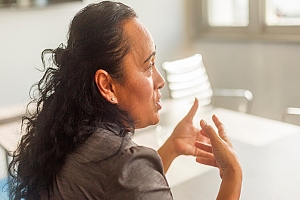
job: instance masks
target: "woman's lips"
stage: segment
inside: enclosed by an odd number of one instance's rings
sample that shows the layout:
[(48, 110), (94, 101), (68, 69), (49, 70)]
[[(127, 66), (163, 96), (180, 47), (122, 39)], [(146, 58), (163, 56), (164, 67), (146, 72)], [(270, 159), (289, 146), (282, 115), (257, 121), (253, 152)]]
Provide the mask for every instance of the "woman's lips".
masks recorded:
[(162, 101), (160, 99), (157, 103), (156, 101), (156, 105), (159, 111), (160, 110), (162, 109)]

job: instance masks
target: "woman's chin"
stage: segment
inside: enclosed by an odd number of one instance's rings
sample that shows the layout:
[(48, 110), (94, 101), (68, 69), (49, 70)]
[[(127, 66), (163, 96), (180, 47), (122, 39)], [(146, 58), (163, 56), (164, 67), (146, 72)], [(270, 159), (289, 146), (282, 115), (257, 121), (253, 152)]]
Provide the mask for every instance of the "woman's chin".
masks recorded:
[(135, 124), (135, 128), (138, 129), (146, 128), (146, 127), (158, 124), (160, 120), (160, 118), (159, 114), (155, 116), (157, 117), (151, 121), (147, 123), (142, 123), (144, 124), (140, 123)]

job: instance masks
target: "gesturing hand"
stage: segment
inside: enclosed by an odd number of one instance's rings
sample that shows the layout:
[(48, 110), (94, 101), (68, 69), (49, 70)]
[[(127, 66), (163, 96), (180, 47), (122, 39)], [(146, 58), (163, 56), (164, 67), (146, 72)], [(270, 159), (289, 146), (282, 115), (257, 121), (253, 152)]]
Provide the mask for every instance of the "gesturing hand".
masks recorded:
[(194, 103), (187, 115), (181, 120), (175, 128), (172, 134), (158, 151), (163, 163), (164, 168), (164, 172), (166, 173), (173, 160), (180, 155), (187, 155), (200, 156), (203, 151), (199, 149), (195, 146), (195, 142), (197, 141), (209, 144), (209, 139), (205, 136), (201, 134), (200, 130), (194, 127), (193, 122), (193, 118), (198, 108), (198, 101), (199, 100), (195, 99)]
[(209, 144), (198, 141), (195, 144), (195, 146), (203, 151), (202, 155), (197, 157), (196, 161), (203, 164), (219, 167), (220, 173), (222, 180), (218, 194), (217, 200), (222, 199), (238, 200), (240, 197), (242, 181), (242, 169), (239, 163), (236, 155), (232, 145), (229, 139), (226, 134), (225, 127), (215, 115), (212, 118), (214, 123), (218, 130), (218, 134), (214, 131), (213, 127), (209, 125), (203, 120), (200, 121), (200, 125), (202, 129), (201, 132), (209, 137), (211, 144)]
[(214, 114), (212, 118), (214, 123), (218, 130), (218, 134), (214, 131), (213, 127), (209, 125), (203, 120), (200, 121), (201, 131), (203, 135), (207, 135), (210, 139), (210, 144), (204, 142), (198, 141), (195, 144), (196, 147), (202, 150), (202, 154), (196, 158), (196, 161), (200, 163), (212, 166), (219, 167), (221, 179), (225, 173), (230, 173), (233, 171), (240, 170), (241, 172), (241, 168), (238, 161), (237, 156), (229, 139), (226, 133), (225, 127), (217, 117)]
[(177, 156), (182, 155), (188, 155), (199, 156), (203, 152), (197, 148), (196, 149), (195, 142), (197, 141), (205, 143), (209, 143), (209, 139), (204, 135), (200, 133), (200, 130), (193, 125), (193, 119), (198, 108), (198, 99), (195, 99), (194, 103), (187, 115), (181, 120), (175, 128), (168, 140), (171, 142), (177, 154)]

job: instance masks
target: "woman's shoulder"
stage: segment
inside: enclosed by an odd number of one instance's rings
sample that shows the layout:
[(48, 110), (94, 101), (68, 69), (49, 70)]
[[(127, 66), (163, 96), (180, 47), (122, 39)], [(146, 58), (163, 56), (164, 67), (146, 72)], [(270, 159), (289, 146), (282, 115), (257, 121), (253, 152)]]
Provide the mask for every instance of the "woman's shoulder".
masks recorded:
[(124, 143), (126, 142), (127, 146), (132, 146), (136, 145), (133, 141), (132, 143), (130, 136), (119, 136), (119, 130), (110, 129), (106, 129), (106, 128), (101, 127), (97, 129), (96, 130), (79, 148), (78, 148), (74, 151), (74, 155), (75, 154), (77, 158), (80, 157), (80, 160), (84, 162), (98, 162), (102, 160), (105, 160), (117, 154), (121, 149)]
[[(124, 159), (125, 160), (135, 159), (140, 160), (144, 160), (142, 159), (149, 160), (155, 160), (156, 162), (160, 162), (161, 160), (156, 150), (153, 149), (148, 147), (142, 146), (140, 146), (131, 141), (125, 141), (122, 145), (121, 150), (119, 154), (119, 157)], [(134, 145), (131, 144), (133, 143)]]
[(116, 156), (110, 163), (111, 170), (111, 174), (112, 179), (110, 180), (115, 187), (111, 187), (108, 195), (113, 194), (114, 198), (111, 199), (172, 199), (172, 195), (165, 176), (163, 171), (163, 167), (162, 162), (157, 152), (153, 149), (147, 147), (135, 145), (132, 146), (124, 144), (124, 146)]
[(146, 165), (151, 168), (155, 169), (161, 173), (163, 173), (162, 161), (156, 150), (151, 148), (139, 145), (132, 141), (130, 133), (123, 137), (119, 136), (120, 129), (108, 128), (98, 128), (90, 137), (83, 146), (82, 151), (85, 152), (84, 159), (89, 158), (88, 162), (97, 162), (105, 160), (109, 162), (111, 166), (127, 167), (129, 166), (135, 169), (139, 168)]
[[(87, 191), (96, 191), (99, 197), (105, 196), (108, 199), (161, 199), (159, 198), (168, 199), (172, 196), (166, 179), (164, 175), (161, 160), (157, 152), (153, 149), (135, 144), (129, 135), (124, 137), (119, 136), (114, 130), (103, 128), (99, 128), (90, 136), (86, 142), (71, 155), (66, 163), (67, 165), (57, 180), (61, 181), (62, 177), (64, 182), (75, 182)], [(93, 184), (90, 184), (92, 179)], [(79, 196), (80, 191), (77, 196)]]
[(133, 168), (147, 165), (163, 173), (162, 162), (156, 150), (143, 146), (138, 145), (132, 141), (130, 133), (123, 137), (118, 134), (120, 130), (116, 129), (100, 127), (77, 149), (69, 157), (69, 159), (77, 161), (80, 160), (81, 163), (98, 163), (102, 161), (106, 161), (106, 164), (124, 167), (128, 166), (129, 163)]
[(119, 166), (116, 168), (121, 168), (119, 171), (123, 173), (122, 177), (126, 177), (126, 174), (131, 174), (137, 172), (137, 174), (144, 174), (144, 175), (149, 173), (153, 175), (152, 173), (155, 171), (160, 174), (159, 176), (164, 174), (163, 169), (162, 161), (157, 151), (151, 148), (143, 146), (136, 144), (130, 140), (124, 140), (121, 146), (120, 150), (113, 160), (112, 166)]

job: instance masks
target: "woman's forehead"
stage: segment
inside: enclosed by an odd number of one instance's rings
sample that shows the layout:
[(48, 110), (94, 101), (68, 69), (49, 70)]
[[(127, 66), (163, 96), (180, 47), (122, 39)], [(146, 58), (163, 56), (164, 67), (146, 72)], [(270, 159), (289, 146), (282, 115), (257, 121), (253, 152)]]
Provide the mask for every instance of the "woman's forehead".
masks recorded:
[(145, 48), (149, 48), (153, 50), (155, 50), (155, 47), (153, 39), (151, 34), (147, 28), (136, 18), (134, 18), (130, 20), (124, 25), (124, 30), (126, 35), (127, 33), (128, 38), (130, 41), (133, 48), (141, 48), (141, 47)]
[(147, 28), (136, 18), (135, 18), (128, 20), (124, 25), (124, 31), (128, 38), (130, 46), (130, 49), (127, 56), (126, 57), (125, 62), (134, 62), (136, 66), (141, 66), (145, 64), (145, 60), (147, 60), (155, 51), (155, 45), (154, 43), (151, 35)]

